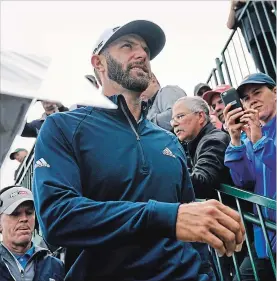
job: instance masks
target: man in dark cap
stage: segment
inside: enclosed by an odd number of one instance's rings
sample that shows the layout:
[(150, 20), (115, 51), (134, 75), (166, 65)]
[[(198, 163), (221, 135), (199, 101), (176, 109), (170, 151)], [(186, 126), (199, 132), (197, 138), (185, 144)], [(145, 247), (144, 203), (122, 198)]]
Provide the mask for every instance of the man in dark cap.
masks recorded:
[(212, 90), (210, 86), (208, 84), (204, 83), (200, 83), (196, 85), (194, 89), (194, 96), (197, 96), (202, 97), (205, 92)]

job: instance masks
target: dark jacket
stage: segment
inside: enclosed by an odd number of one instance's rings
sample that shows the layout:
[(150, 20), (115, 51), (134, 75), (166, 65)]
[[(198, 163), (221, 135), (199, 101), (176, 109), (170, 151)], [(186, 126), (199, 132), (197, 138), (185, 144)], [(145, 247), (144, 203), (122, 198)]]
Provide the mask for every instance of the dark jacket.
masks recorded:
[[(56, 281), (63, 281), (65, 273), (64, 272), (64, 266), (62, 262), (58, 259), (50, 255), (49, 251), (43, 248), (35, 247), (35, 252), (30, 259), (34, 259), (34, 263), (35, 269), (34, 267), (35, 275), (33, 281), (47, 281), (52, 279)], [(12, 276), (4, 261), (5, 251), (8, 251), (0, 244), (0, 281), (12, 281), (16, 280)]]
[(218, 129), (217, 129), (209, 122), (199, 133), (195, 139), (183, 145), (188, 154), (188, 165), (190, 168), (190, 174), (195, 193), (196, 198), (206, 199), (207, 198), (211, 199), (212, 198), (218, 199), (214, 188), (218, 187), (220, 183), (224, 183), (233, 185), (228, 168), (224, 166), (224, 161), (225, 151), (229, 145), (230, 139), (229, 135)]
[[(194, 244), (176, 241), (176, 220), (179, 204), (183, 202), (190, 202), (194, 200), (194, 194), (186, 166), (186, 160), (183, 149), (174, 135), (160, 128), (145, 118), (145, 113), (138, 124), (128, 108), (123, 96), (119, 95), (109, 98), (118, 105), (118, 109), (109, 109), (86, 107), (63, 113), (56, 113), (47, 118), (39, 134), (35, 149), (35, 163), (33, 189), (37, 214), (42, 231), (48, 242), (72, 249), (76, 260), (65, 280), (81, 281), (86, 280), (104, 281), (149, 280), (183, 280), (208, 281), (209, 276), (201, 273), (202, 261), (198, 251), (194, 249)], [(202, 243), (201, 247), (207, 249), (207, 245)]]
[[(32, 137), (36, 138), (41, 127), (45, 120), (45, 118), (42, 118), (34, 120), (32, 122), (28, 123), (26, 121), (26, 123), (23, 130), (21, 134), (22, 137)], [(59, 112), (64, 112), (69, 110), (67, 107), (63, 106), (62, 106), (58, 108)]]

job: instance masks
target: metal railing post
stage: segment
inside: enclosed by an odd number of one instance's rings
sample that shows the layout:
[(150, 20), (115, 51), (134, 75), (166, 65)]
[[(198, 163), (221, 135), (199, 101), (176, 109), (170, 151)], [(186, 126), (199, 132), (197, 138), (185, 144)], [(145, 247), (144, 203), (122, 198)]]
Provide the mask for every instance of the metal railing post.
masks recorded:
[(220, 81), (221, 84), (225, 84), (225, 81), (221, 65), (220, 59), (218, 58), (215, 59), (216, 63), (216, 66)]
[(214, 80), (217, 87), (218, 83), (219, 85), (216, 73), (216, 69), (215, 67), (212, 71)]
[(251, 251), (251, 246), (250, 242), (248, 238), (248, 234), (244, 219), (243, 215), (238, 198), (236, 198), (236, 202), (238, 210), (242, 220), (244, 226), (246, 231), (246, 237), (245, 235), (246, 241), (246, 243), (250, 260), (251, 261), (251, 265), (252, 267), (255, 280), (258, 281), (260, 280), (257, 273), (256, 267), (254, 262), (254, 258), (253, 255)]
[(260, 206), (257, 203), (256, 206), (258, 214), (260, 221), (264, 236), (266, 243), (267, 246), (266, 247), (268, 251), (270, 260), (272, 265), (273, 271), (276, 279), (276, 268), (273, 255), (271, 248), (271, 246), (269, 240), (268, 233), (267, 233), (265, 225)]
[[(263, 25), (262, 24), (258, 11), (256, 5), (255, 1), (253, 1), (253, 4), (257, 18), (262, 31), (263, 37), (265, 41), (266, 46), (271, 60), (271, 62), (274, 68), (275, 64), (275, 61), (274, 61), (272, 53), (269, 45), (266, 36)], [(276, 67), (275, 69), (275, 74), (276, 72)], [(269, 25), (270, 27), (270, 22)]]
[(232, 81), (230, 75), (229, 69), (227, 63), (224, 52), (222, 52), (222, 60), (225, 67), (226, 72), (229, 84), (230, 85), (232, 86)]
[[(260, 44), (257, 38), (257, 36), (254, 30), (253, 24), (248, 10), (246, 10), (247, 15), (251, 28), (251, 29), (253, 33), (256, 45), (258, 49), (258, 54), (261, 60), (262, 64), (263, 67), (266, 74), (269, 75), (268, 70), (263, 57), (262, 54)], [(260, 69), (259, 69), (260, 71), (262, 70)]]
[[(266, 18), (270, 29), (270, 31), (274, 41), (275, 41), (275, 46), (276, 44), (276, 35), (273, 30), (269, 17), (267, 11), (267, 9), (266, 9), (264, 1), (261, 1), (263, 8), (263, 9), (265, 13)], [(274, 8), (275, 10), (275, 7)]]

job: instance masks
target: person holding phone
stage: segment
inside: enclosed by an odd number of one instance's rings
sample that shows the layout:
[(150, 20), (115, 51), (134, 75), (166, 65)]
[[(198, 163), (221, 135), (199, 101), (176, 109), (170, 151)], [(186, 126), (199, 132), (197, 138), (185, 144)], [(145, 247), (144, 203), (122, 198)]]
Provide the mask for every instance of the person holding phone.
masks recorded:
[[(276, 84), (274, 80), (266, 74), (260, 73), (256, 73), (248, 76), (242, 81), (237, 90), (240, 97), (243, 103), (243, 108), (238, 108), (230, 110), (231, 104), (227, 105), (224, 110), (225, 121), (231, 138), (231, 141), (225, 153), (225, 165), (230, 168), (232, 178), (236, 186), (244, 188), (251, 187), (255, 193), (272, 199), (276, 199)], [(269, 258), (263, 233), (261, 227), (254, 225), (255, 262), (257, 265), (260, 280), (275, 280), (274, 275)], [(250, 258), (246, 257), (240, 268), (242, 280), (255, 280), (252, 271)], [(276, 233), (268, 231), (269, 238), (273, 252), (276, 256)], [(276, 213), (272, 210), (263, 210), (264, 218), (276, 222)], [(239, 118), (240, 123), (235, 122)]]

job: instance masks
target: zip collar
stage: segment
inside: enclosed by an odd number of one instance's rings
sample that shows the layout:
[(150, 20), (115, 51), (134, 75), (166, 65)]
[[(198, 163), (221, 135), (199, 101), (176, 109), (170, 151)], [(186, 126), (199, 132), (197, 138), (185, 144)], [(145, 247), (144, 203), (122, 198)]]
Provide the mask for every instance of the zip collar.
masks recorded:
[[(30, 260), (35, 256), (39, 255), (43, 256), (51, 253), (50, 252), (50, 251), (46, 249), (36, 246), (34, 246), (34, 252), (32, 256), (31, 256), (29, 260)], [(11, 255), (16, 259), (15, 255), (5, 246), (1, 243), (0, 246), (0, 255), (4, 256), (5, 252), (10, 254)]]
[[(120, 114), (122, 115), (123, 113), (122, 109), (120, 106), (120, 104), (122, 104), (126, 110), (128, 113), (128, 111), (130, 112), (126, 102), (125, 97), (121, 94), (117, 94), (119, 95), (114, 95), (106, 98), (108, 98), (109, 99), (119, 107), (116, 109), (109, 109), (97, 107), (91, 107), (94, 109), (98, 111), (103, 111), (108, 113), (117, 115)], [(144, 120), (145, 119), (147, 114), (150, 107), (150, 105), (148, 102), (142, 101), (141, 102), (141, 116)], [(132, 115), (131, 112), (130, 114)]]

